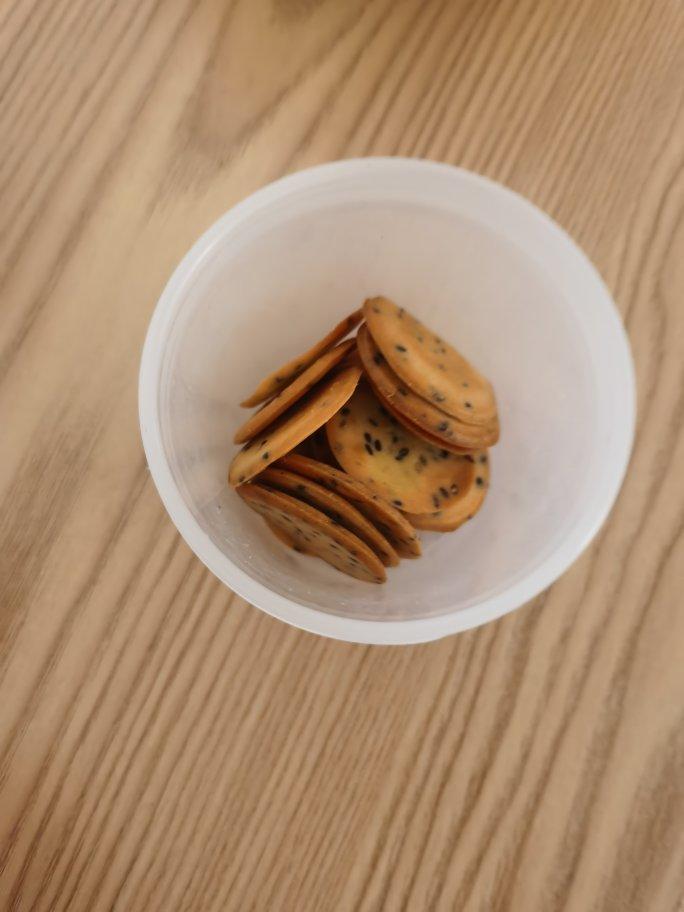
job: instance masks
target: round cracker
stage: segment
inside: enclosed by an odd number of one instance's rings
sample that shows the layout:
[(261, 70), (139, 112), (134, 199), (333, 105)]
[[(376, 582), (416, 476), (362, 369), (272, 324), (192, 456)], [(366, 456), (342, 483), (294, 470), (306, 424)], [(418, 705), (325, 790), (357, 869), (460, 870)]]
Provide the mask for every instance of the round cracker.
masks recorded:
[(340, 526), (320, 511), (284, 493), (266, 488), (256, 482), (239, 488), (238, 493), (250, 507), (270, 522), (286, 532), (308, 554), (317, 556), (343, 572), (360, 580), (379, 583), (386, 580), (385, 569), (377, 556), (357, 536)]
[(446, 449), (450, 452), (457, 454), (472, 453), (472, 449), (455, 445), (452, 441), (444, 441), (434, 437), (412, 422), (388, 401), (383, 398), (378, 391), (373, 386), (373, 390), (380, 404), (386, 408), (387, 412), (400, 422), (403, 426), (416, 436), (424, 440), (433, 446), (440, 449)]
[(330, 518), (358, 536), (364, 542), (378, 555), (385, 566), (397, 566), (399, 562), (398, 555), (381, 532), (344, 498), (313, 481), (284, 468), (270, 466), (259, 475), (259, 483), (273, 489), (279, 490), (307, 503), (324, 513)]
[(472, 457), (476, 470), (473, 475), (470, 485), (462, 491), (458, 498), (450, 505), (441, 510), (426, 514), (406, 514), (409, 520), (416, 528), (427, 531), (446, 532), (453, 531), (457, 529), (476, 514), (483, 504), (489, 485), (489, 461), (487, 451), (473, 453)]
[(275, 537), (288, 547), (293, 550), (299, 553), (306, 553), (305, 550), (288, 531), (276, 525), (271, 521), (264, 518), (265, 523), (269, 528)]
[(303, 396), (334, 367), (341, 362), (354, 347), (355, 343), (353, 339), (346, 341), (326, 352), (305, 370), (291, 383), (283, 389), (240, 427), (234, 437), (234, 442), (238, 444), (246, 442), (259, 434)]
[(237, 486), (248, 481), (273, 462), (290, 451), (309, 435), (320, 427), (345, 404), (354, 391), (361, 374), (360, 368), (351, 365), (330, 378), (326, 378), (301, 399), (268, 430), (263, 438), (256, 438), (245, 446), (234, 458), (230, 466), (228, 478), (231, 485)]
[(334, 456), (347, 472), (365, 483), (375, 492), (402, 510), (419, 514), (441, 509), (450, 503), (468, 482), (473, 470), (473, 464), (467, 458), (433, 446), (406, 429), (381, 405), (368, 385), (364, 383), (359, 385), (342, 412), (336, 414), (327, 422), (326, 429)]
[(357, 348), (364, 369), (380, 399), (394, 407), (400, 420), (405, 417), (410, 422), (409, 426), (417, 433), (424, 432), (433, 440), (443, 441), (445, 445), (471, 449), (481, 449), (495, 445), (499, 436), (499, 423), (496, 417), (487, 425), (466, 424), (443, 411), (416, 393), (395, 373), (375, 343), (365, 323), (359, 329), (357, 335)]
[(339, 494), (350, 502), (380, 530), (401, 557), (416, 558), (421, 555), (420, 542), (413, 527), (399, 510), (380, 497), (362, 482), (348, 474), (322, 461), (310, 458), (300, 453), (291, 453), (278, 461), (278, 465), (291, 470), (299, 475), (312, 480)]
[(383, 296), (366, 300), (362, 310), (374, 341), (394, 371), (415, 393), (438, 406), (441, 410), (469, 424), (487, 425), (496, 417), (497, 409), (492, 385), (470, 363), (451, 346), (417, 320), (405, 310)]
[(346, 317), (331, 330), (328, 334), (310, 349), (282, 366), (262, 380), (252, 394), (239, 404), (243, 407), (253, 407), (269, 399), (274, 396), (317, 359), (340, 341), (356, 326), (361, 322), (362, 314), (360, 309)]

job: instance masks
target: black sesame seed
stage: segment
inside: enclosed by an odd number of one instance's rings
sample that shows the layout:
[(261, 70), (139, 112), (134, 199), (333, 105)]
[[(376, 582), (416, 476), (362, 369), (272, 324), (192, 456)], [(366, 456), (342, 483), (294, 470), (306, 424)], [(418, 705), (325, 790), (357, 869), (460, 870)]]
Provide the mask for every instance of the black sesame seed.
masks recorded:
[(347, 415), (350, 413), (350, 409), (346, 406), (341, 408), (341, 414), (343, 415)]
[(365, 449), (370, 456), (374, 455), (374, 452), (371, 446), (367, 443), (364, 445)]
[(432, 498), (433, 506), (438, 507), (440, 502), (439, 497), (437, 494), (433, 494)]
[(379, 427), (379, 425), (378, 421), (371, 417), (371, 418), (368, 419), (370, 424), (375, 427)]
[(472, 409), (472, 403), (468, 401), (465, 401), (464, 404), (467, 409)]
[(440, 452), (440, 456), (443, 460), (444, 459), (448, 458), (449, 454), (449, 450), (441, 449)]
[(465, 388), (469, 388), (469, 384), (467, 381), (463, 381), (462, 384), (463, 387)]
[(449, 493), (447, 489), (445, 487), (441, 486), (440, 486), (439, 490), (442, 495), (445, 499), (449, 497)]
[(402, 345), (396, 344), (398, 345), (395, 345), (396, 350), (402, 353), (404, 353), (408, 350)]
[(266, 461), (269, 457), (269, 452), (267, 451), (262, 455), (262, 459)]
[(409, 453), (409, 447), (402, 447), (394, 458), (398, 461), (402, 461)]
[(374, 442), (374, 446), (376, 451), (381, 451), (382, 449), (382, 444), (380, 440), (375, 438)]
[(238, 481), (238, 483), (240, 483), (244, 482), (245, 478), (245, 476), (244, 475), (240, 475)]
[(376, 352), (373, 357), (373, 360), (376, 365), (380, 365), (383, 362), (384, 358), (380, 352)]
[(419, 459), (422, 465), (427, 465), (427, 459), (426, 457), (422, 452), (419, 457)]
[(403, 307), (402, 307), (400, 308), (399, 309), (399, 313), (398, 311), (399, 318), (403, 318), (405, 311)]
[(391, 440), (392, 438), (392, 443), (396, 444), (399, 440), (399, 437), (395, 434), (393, 434)]
[(387, 410), (381, 405), (380, 404), (379, 409), (380, 411), (383, 416), (387, 416), (388, 414)]
[(446, 399), (444, 395), (436, 391), (432, 393), (432, 399), (436, 402), (442, 402)]
[(478, 476), (475, 480), (477, 486), (482, 487), (484, 484), (484, 480), (482, 477)]
[(364, 438), (366, 442), (370, 443), (372, 440), (371, 434), (368, 432), (364, 432)]
[(392, 502), (395, 506), (400, 507), (402, 507), (404, 502), (398, 499), (394, 499)]
[(398, 393), (403, 396), (405, 397), (408, 395), (408, 391), (403, 387), (399, 387), (398, 389)]
[(483, 455), (480, 456), (479, 461), (482, 464), (486, 464), (488, 460), (487, 461), (487, 456), (483, 454)]
[(443, 432), (447, 430), (448, 428), (448, 423), (447, 421), (443, 421), (438, 424), (437, 429), (438, 431)]

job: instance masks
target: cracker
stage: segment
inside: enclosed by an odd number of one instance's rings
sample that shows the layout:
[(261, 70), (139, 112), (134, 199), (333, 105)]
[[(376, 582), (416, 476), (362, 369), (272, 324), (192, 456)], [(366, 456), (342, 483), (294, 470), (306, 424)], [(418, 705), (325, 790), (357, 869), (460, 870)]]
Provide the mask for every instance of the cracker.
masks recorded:
[(487, 425), (496, 417), (497, 411), (492, 385), (456, 350), (403, 309), (384, 297), (369, 298), (364, 304), (363, 312), (373, 339), (393, 370), (415, 393), (436, 405), (443, 411), (469, 424)]
[(473, 465), (464, 455), (456, 455), (443, 448), (437, 448), (419, 438), (403, 426), (381, 405), (368, 385), (364, 383), (359, 385), (343, 410), (334, 415), (327, 423), (326, 429), (334, 456), (348, 473), (366, 484), (375, 492), (401, 510), (419, 514), (442, 509), (453, 500), (472, 475)]
[(262, 438), (256, 438), (245, 446), (233, 459), (228, 476), (230, 484), (235, 486), (247, 482), (274, 461), (289, 452), (310, 434), (320, 427), (347, 402), (357, 385), (361, 372), (359, 367), (349, 366), (332, 377), (325, 379), (301, 399), (270, 428)]
[(355, 534), (363, 541), (378, 555), (385, 566), (396, 566), (400, 563), (397, 554), (387, 540), (378, 529), (344, 498), (313, 481), (286, 469), (271, 466), (259, 475), (259, 483), (292, 496), (318, 509), (334, 521)]
[(361, 310), (357, 310), (345, 318), (330, 331), (326, 336), (307, 351), (282, 366), (262, 380), (254, 391), (241, 403), (241, 407), (253, 407), (269, 399), (274, 396), (317, 359), (345, 337), (351, 330), (361, 322), (362, 316)]
[(302, 397), (331, 370), (344, 359), (347, 354), (354, 348), (354, 340), (348, 340), (326, 352), (276, 395), (240, 427), (234, 437), (234, 442), (238, 444), (246, 442), (259, 434)]
[(413, 527), (399, 510), (380, 497), (358, 479), (322, 461), (310, 458), (299, 453), (291, 453), (279, 460), (277, 464), (307, 478), (312, 479), (330, 490), (338, 493), (352, 504), (381, 531), (400, 556), (410, 558), (418, 558), (421, 554), (420, 542)]
[(299, 553), (306, 553), (304, 548), (297, 542), (293, 535), (292, 535), (283, 528), (276, 525), (271, 521), (264, 518), (265, 523), (269, 528), (275, 537), (288, 547), (293, 550)]
[(390, 405), (400, 414), (396, 417), (408, 419), (410, 428), (420, 435), (420, 431), (427, 432), (430, 438), (443, 441), (445, 445), (471, 449), (480, 449), (495, 445), (499, 436), (499, 423), (496, 417), (487, 425), (467, 424), (447, 414), (435, 405), (417, 394), (398, 377), (376, 345), (365, 323), (359, 329), (357, 335), (357, 348), (363, 367), (379, 398)]
[(407, 513), (407, 517), (416, 528), (427, 531), (446, 532), (453, 531), (457, 529), (476, 514), (483, 504), (489, 485), (490, 472), (488, 455), (486, 451), (480, 451), (472, 454), (473, 464), (475, 469), (470, 484), (464, 488), (457, 499), (451, 504), (443, 509), (431, 513), (418, 515)]
[(320, 511), (284, 493), (266, 488), (256, 482), (239, 488), (238, 493), (250, 507), (274, 525), (283, 530), (308, 554), (317, 556), (343, 572), (360, 580), (378, 583), (386, 581), (385, 569), (377, 556), (357, 536), (335, 523)]
[(434, 447), (447, 449), (451, 452), (458, 454), (462, 454), (472, 452), (471, 448), (463, 447), (455, 445), (452, 441), (444, 441), (433, 436), (411, 421), (397, 409), (380, 395), (378, 391), (373, 386), (373, 390), (380, 404), (384, 406), (390, 415), (397, 419), (401, 424), (415, 435), (429, 443)]

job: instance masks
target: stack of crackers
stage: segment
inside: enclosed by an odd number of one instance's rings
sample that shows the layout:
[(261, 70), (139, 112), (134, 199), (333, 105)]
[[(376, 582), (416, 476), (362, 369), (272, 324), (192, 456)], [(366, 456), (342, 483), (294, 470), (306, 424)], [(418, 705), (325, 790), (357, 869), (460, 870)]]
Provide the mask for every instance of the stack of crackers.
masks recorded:
[[(499, 423), (493, 386), (461, 354), (407, 312), (385, 297), (370, 298), (317, 344), (264, 379), (242, 405), (246, 407), (262, 405), (235, 433), (235, 442), (245, 444), (230, 465), (229, 480), (248, 505), (261, 515), (279, 540), (296, 551), (318, 557), (357, 579), (380, 583), (386, 579), (385, 568), (397, 565), (401, 557), (420, 557), (421, 549), (416, 529), (451, 532), (473, 517), (482, 505), (489, 483), (488, 449), (499, 440)], [(358, 326), (355, 338), (345, 339)]]

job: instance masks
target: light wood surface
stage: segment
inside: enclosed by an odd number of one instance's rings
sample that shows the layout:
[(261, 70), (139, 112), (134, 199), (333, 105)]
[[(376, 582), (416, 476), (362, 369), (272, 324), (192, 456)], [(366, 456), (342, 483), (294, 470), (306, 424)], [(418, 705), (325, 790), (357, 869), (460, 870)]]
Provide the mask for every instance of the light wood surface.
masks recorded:
[[(6, 0), (0, 7), (0, 487), (0, 908), (10, 910), (454, 910), (551, 912), (680, 912), (684, 907), (684, 120), (684, 8), (679, 0), (463, 0), (459, 2), (327, 0)], [(137, 427), (136, 372), (146, 325), (164, 281), (189, 244), (226, 208), (272, 178), (322, 160), (370, 154), (402, 154), (448, 161), (488, 174), (530, 197), (572, 233), (601, 270), (626, 321), (638, 370), (639, 420), (635, 450), (624, 488), (610, 520), (588, 552), (544, 596), (500, 622), (435, 644), (411, 648), (373, 648), (329, 642), (288, 628), (232, 596), (195, 560), (164, 513), (145, 466)]]

